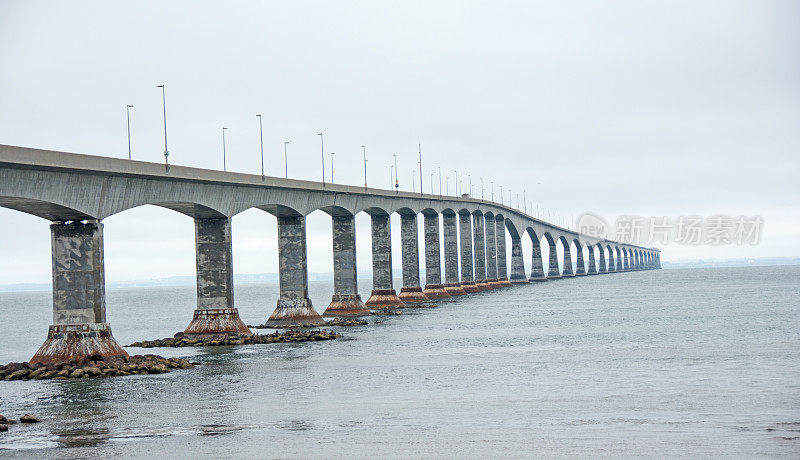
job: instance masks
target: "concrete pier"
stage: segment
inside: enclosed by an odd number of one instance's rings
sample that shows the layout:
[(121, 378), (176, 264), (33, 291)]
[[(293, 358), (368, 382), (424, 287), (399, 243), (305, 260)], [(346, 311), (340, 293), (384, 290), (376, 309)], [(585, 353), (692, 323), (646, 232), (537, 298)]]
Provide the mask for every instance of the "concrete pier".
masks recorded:
[(587, 275), (585, 265), (583, 253), (583, 249), (576, 241), (576, 249), (577, 253), (576, 264), (576, 270), (575, 272), (576, 276), (582, 276)]
[(195, 218), (196, 273), (197, 289), (197, 307), (194, 312), (192, 320), (183, 333), (189, 335), (200, 335), (235, 333), (252, 334), (239, 317), (238, 311), (234, 305), (233, 271), (232, 256), (231, 219), (224, 218)]
[(445, 288), (442, 282), (440, 249), (439, 230), (439, 215), (435, 212), (423, 212), (425, 249), (426, 283), (423, 292), (428, 299), (436, 299), (450, 297)]
[(572, 264), (570, 244), (568, 242), (564, 242), (563, 264), (562, 277), (570, 277), (574, 276)]
[(294, 216), (282, 217), (278, 217), (279, 282), (280, 294), (276, 308), (265, 324), (272, 327), (293, 327), (307, 325), (325, 325), (324, 320), (314, 309), (311, 301), (308, 296), (307, 251), (305, 218), (301, 216)]
[(510, 282), (514, 284), (524, 284), (529, 282), (525, 274), (524, 263), (521, 238), (512, 238), (511, 245), (512, 243), (512, 254)]
[(630, 262), (630, 258), (629, 254), (627, 250), (623, 250), (623, 269), (626, 271), (630, 271), (631, 267)]
[(332, 235), (334, 282), (334, 293), (331, 302), (323, 314), (323, 317), (351, 317), (369, 315), (370, 311), (365, 305), (358, 292), (355, 230), (354, 215), (332, 215)]
[(488, 213), (484, 215), (485, 221), (486, 243), (486, 253), (487, 271), (486, 275), (488, 284), (491, 289), (502, 287), (502, 284), (499, 282), (497, 268), (497, 257), (496, 228), (494, 214)]
[(372, 242), (373, 288), (370, 297), (365, 304), (369, 309), (389, 309), (403, 306), (403, 303), (397, 295), (393, 287), (390, 219), (388, 214), (374, 212), (371, 216), (372, 227), (371, 234)]
[(491, 289), (487, 280), (486, 271), (486, 251), (485, 238), (484, 217), (481, 212), (476, 212), (472, 214), (474, 232), (473, 239), (475, 258), (474, 257), (475, 270), (474, 277), (475, 285), (482, 291)]
[(616, 270), (615, 260), (613, 251), (614, 250), (607, 246), (606, 250), (608, 257), (608, 261), (607, 272), (610, 273), (615, 272)]
[(549, 266), (547, 278), (550, 279), (558, 279), (562, 277), (560, 272), (557, 254), (557, 248), (555, 242), (552, 242), (549, 246)]
[(512, 284), (509, 280), (508, 273), (506, 249), (506, 232), (505, 221), (502, 216), (497, 216), (495, 222), (495, 228), (497, 251), (497, 262), (498, 282), (503, 286), (509, 286)]
[(461, 261), (461, 285), (465, 292), (470, 293), (479, 292), (481, 289), (475, 284), (473, 268), (473, 241), (471, 221), (471, 214), (465, 211), (458, 214), (459, 222)]
[[(589, 252), (589, 264), (588, 275), (594, 275), (598, 274), (598, 273), (595, 261), (595, 255), (594, 246), (590, 245), (588, 246)], [(602, 249), (600, 249), (600, 256), (604, 263), (602, 252)]]
[(535, 236), (531, 239), (537, 239), (533, 242), (532, 253), (532, 267), (530, 276), (528, 281), (542, 282), (547, 281), (547, 277), (545, 277), (543, 270), (543, 264), (541, 251), (541, 247), (537, 238)]
[(616, 258), (615, 271), (618, 272), (624, 271), (624, 266), (623, 257), (621, 252), (619, 248), (616, 248)]
[(426, 302), (428, 299), (424, 294), (420, 285), (419, 266), (419, 254), (417, 214), (412, 212), (401, 213), (401, 241), (402, 263), (402, 274), (403, 284), (399, 297), (404, 303), (417, 303)]
[(103, 224), (95, 219), (84, 222), (76, 221), (66, 223), (56, 222), (51, 225), (52, 274), (53, 278), (53, 324), (49, 327), (47, 339), (31, 359), (30, 363), (52, 363), (78, 360), (90, 355), (115, 356), (129, 356), (112, 335), (110, 326), (106, 321), (103, 232)]
[(458, 258), (458, 248), (456, 214), (452, 212), (442, 212), (443, 224), (444, 252), (445, 270), (445, 288), (449, 295), (463, 295), (467, 292), (461, 287), (459, 279)]

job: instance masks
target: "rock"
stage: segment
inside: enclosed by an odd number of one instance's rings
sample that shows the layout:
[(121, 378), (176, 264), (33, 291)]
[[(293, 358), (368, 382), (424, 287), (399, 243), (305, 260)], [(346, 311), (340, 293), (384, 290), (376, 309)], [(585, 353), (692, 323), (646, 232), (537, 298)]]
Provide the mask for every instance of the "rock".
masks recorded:
[(0, 415), (0, 424), (7, 424), (8, 422), (7, 418), (2, 415)]
[(167, 373), (170, 370), (163, 364), (159, 363), (149, 368), (148, 372), (155, 374)]
[(0, 432), (3, 432), (8, 431), (8, 425), (6, 424), (0, 424)]
[(27, 377), (31, 370), (24, 368), (19, 370), (15, 371), (6, 377), (6, 380), (14, 380), (21, 379)]
[(79, 368), (77, 368), (69, 374), (69, 377), (72, 378), (81, 378), (84, 376), (84, 372), (83, 369)]
[(40, 422), (40, 420), (33, 416), (29, 414), (26, 414), (21, 417), (20, 417), (19, 421), (22, 423), (36, 423)]

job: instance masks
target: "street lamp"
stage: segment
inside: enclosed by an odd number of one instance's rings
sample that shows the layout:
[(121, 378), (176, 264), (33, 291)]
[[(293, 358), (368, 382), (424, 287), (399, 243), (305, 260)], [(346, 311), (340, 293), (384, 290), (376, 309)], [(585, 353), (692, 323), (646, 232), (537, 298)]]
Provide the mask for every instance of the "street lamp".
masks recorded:
[(333, 185), (334, 181), (334, 157), (335, 153), (333, 152), (331, 152), (331, 182)]
[(421, 144), (419, 144), (419, 158), (420, 178), (420, 193), (422, 196), (423, 192), (423, 174), (422, 163), (421, 148)]
[(484, 200), (484, 185), (482, 177), (480, 178), (481, 186), (481, 200)]
[(458, 181), (458, 175), (457, 170), (454, 170), (455, 176), (454, 186), (455, 190), (455, 194), (457, 197), (459, 193), (458, 186), (459, 182)]
[(468, 174), (469, 188), (469, 196), (471, 199), (473, 195), (473, 191), (471, 179), (471, 174)]
[(166, 117), (165, 94), (165, 85), (158, 85), (157, 87), (162, 88), (162, 105), (163, 109), (164, 131), (165, 147), (164, 151), (165, 161), (165, 166), (168, 171), (169, 168), (169, 164), (168, 160), (169, 154), (167, 146), (167, 126)]
[(438, 167), (439, 185), (439, 194), (441, 198), (442, 192), (442, 186), (441, 188), (442, 183), (441, 168), (439, 165)]
[(397, 165), (397, 155), (393, 153), (394, 161), (394, 168), (395, 188), (395, 192), (399, 192), (398, 170)]
[(262, 115), (260, 114), (255, 115), (257, 116), (259, 120), (260, 134), (260, 141), (261, 163), (261, 170), (262, 182), (264, 179), (265, 174), (264, 165), (263, 141), (263, 134)]
[(287, 147), (289, 143), (289, 141), (285, 141), (284, 144), (285, 167), (285, 178), (288, 178), (288, 164)]
[(394, 179), (394, 166), (390, 164), (390, 191), (392, 188), (392, 183)]
[(321, 143), (321, 151), (322, 171), (322, 178), (323, 188), (325, 184), (325, 179), (324, 158), (324, 146), (323, 133), (317, 133), (320, 137)]
[(430, 184), (430, 192), (432, 196), (434, 193), (434, 185), (433, 187), (434, 181), (434, 173), (431, 173)]
[(494, 194), (493, 181), (491, 181), (491, 201), (494, 202)]
[(367, 164), (366, 153), (366, 149), (364, 145), (361, 145), (362, 149), (364, 162), (364, 173), (365, 187), (365, 191), (367, 188)]
[(223, 127), (222, 129), (223, 149), (223, 171), (226, 171), (226, 148), (225, 131), (229, 128)]
[(130, 108), (133, 108), (133, 105), (126, 105), (127, 121), (128, 146), (129, 154), (129, 160), (131, 160), (132, 159), (131, 154), (131, 144), (130, 123)]

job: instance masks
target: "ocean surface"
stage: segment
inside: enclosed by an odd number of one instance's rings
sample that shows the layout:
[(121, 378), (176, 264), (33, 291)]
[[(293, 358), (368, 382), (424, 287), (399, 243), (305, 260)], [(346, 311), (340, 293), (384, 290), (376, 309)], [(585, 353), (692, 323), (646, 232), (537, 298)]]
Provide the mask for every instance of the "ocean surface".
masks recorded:
[[(203, 365), (166, 374), (72, 381), (0, 381), (0, 413), (12, 418), (29, 412), (44, 420), (37, 425), (14, 425), (0, 436), (0, 458), (160, 457), (295, 458), (700, 457), (800, 457), (800, 266), (762, 267), (666, 270), (581, 277), (512, 287), (442, 302), (437, 308), (407, 309), (399, 316), (370, 317), (370, 325), (341, 329), (345, 338), (328, 342), (193, 349), (127, 349), (131, 354), (148, 352), (188, 358)], [(193, 288), (113, 289), (107, 292), (107, 315), (119, 343), (171, 336), (189, 323), (196, 302)], [(45, 338), (52, 314), (50, 292), (0, 293), (0, 362), (28, 360)], [(238, 285), (235, 294), (240, 314), (247, 324), (261, 324), (275, 307), (276, 285)], [(311, 283), (311, 296), (319, 313), (325, 309), (333, 290), (330, 282)], [(359, 283), (366, 299), (369, 280)]]

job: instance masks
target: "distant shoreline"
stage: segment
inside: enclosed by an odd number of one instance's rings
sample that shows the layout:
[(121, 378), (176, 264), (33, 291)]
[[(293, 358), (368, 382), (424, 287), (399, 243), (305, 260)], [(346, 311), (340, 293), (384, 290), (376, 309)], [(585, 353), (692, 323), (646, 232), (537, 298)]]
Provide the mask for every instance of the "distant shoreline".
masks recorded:
[[(783, 257), (779, 258), (760, 258), (689, 260), (672, 261), (662, 262), (662, 269), (718, 268), (782, 266), (800, 265), (800, 257)], [(163, 278), (108, 282), (107, 289), (119, 289), (141, 287), (194, 287), (196, 283), (195, 275), (186, 275)], [(51, 283), (16, 283), (14, 284), (0, 284), (0, 293), (51, 291)], [(235, 284), (266, 284), (278, 282), (278, 275), (274, 273), (265, 273), (261, 274), (243, 274), (234, 276)], [(310, 282), (333, 280), (333, 272), (310, 272), (309, 277)], [(370, 280), (372, 276), (370, 271), (360, 272), (358, 276), (359, 280)], [(401, 268), (394, 267), (394, 273), (401, 274)], [(424, 279), (424, 268), (419, 275)]]

